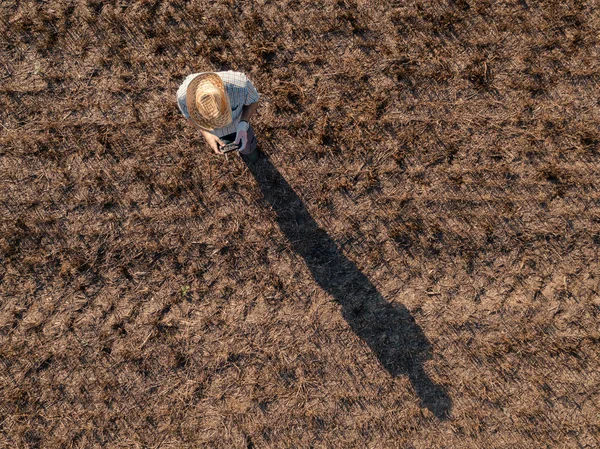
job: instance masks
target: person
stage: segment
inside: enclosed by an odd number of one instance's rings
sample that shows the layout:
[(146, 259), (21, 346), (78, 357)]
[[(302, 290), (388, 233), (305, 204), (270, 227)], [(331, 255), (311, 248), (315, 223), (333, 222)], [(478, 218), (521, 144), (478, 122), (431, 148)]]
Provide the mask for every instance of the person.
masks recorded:
[(258, 157), (257, 144), (253, 129), (249, 121), (257, 109), (260, 95), (246, 75), (240, 72), (228, 71), (221, 72), (204, 72), (188, 75), (177, 91), (177, 101), (180, 110), (189, 123), (200, 131), (210, 147), (216, 154), (221, 154), (220, 147), (227, 144), (232, 143), (239, 145), (238, 151), (246, 161), (254, 162)]

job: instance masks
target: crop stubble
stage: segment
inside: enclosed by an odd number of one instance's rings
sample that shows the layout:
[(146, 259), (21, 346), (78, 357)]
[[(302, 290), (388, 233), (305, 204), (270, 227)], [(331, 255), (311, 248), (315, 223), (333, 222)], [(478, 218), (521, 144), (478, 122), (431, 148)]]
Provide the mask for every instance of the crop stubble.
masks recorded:
[[(593, 447), (599, 443), (599, 263), (599, 11), (593, 2), (475, 1), (333, 1), (177, 2), (1, 2), (0, 46), (0, 446), (5, 447), (453, 447)], [(423, 371), (452, 399), (448, 416), (437, 416), (423, 404), (408, 375), (391, 373), (345, 318), (344, 306), (306, 264), (311, 262), (278, 222), (299, 212), (264, 196), (256, 179), (239, 159), (213, 156), (180, 115), (173, 98), (178, 85), (189, 72), (226, 69), (246, 71), (264, 97), (254, 124), (261, 147), (306, 208), (304, 212), (339, 250), (387, 302), (411, 315), (432, 349)]]

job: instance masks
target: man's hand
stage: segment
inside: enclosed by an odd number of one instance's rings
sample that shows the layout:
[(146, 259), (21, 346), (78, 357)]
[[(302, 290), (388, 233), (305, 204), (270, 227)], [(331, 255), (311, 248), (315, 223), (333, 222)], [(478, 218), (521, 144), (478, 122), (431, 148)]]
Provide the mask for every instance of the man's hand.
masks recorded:
[(237, 131), (236, 138), (234, 143), (239, 145), (239, 152), (243, 151), (247, 143), (248, 139), (247, 132), (249, 128), (249, 125), (247, 121), (240, 121), (237, 126)]
[(208, 132), (203, 132), (203, 135), (205, 139), (209, 145), (212, 149), (214, 153), (218, 154), (222, 154), (221, 153), (219, 149), (219, 146), (226, 144), (222, 141), (216, 136)]
[(198, 126), (191, 118), (187, 118), (188, 121), (192, 126), (200, 131), (204, 138), (211, 148), (215, 154), (222, 154), (219, 150), (219, 146), (225, 143), (216, 136)]

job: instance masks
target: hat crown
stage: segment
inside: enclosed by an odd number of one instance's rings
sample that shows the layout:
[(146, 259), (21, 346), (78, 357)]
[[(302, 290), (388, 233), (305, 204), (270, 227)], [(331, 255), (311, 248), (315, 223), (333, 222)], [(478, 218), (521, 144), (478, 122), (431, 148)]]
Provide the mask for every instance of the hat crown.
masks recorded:
[(214, 119), (220, 115), (220, 107), (223, 103), (221, 92), (212, 85), (204, 86), (204, 89), (198, 89), (196, 96), (196, 104), (199, 111), (202, 115), (209, 119)]

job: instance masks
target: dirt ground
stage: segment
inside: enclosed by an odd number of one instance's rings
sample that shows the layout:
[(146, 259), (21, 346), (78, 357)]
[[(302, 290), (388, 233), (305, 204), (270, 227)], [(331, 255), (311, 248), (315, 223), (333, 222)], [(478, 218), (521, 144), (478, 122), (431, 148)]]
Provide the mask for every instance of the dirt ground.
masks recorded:
[[(600, 44), (600, 11), (597, 1), (469, 0), (425, 1), (344, 0), (170, 1), (1, 1), (0, 10), (0, 448), (591, 448), (600, 447)], [(264, 157), (255, 164), (213, 155), (176, 108), (175, 91), (189, 73), (232, 69), (245, 72), (263, 96), (253, 123)]]

